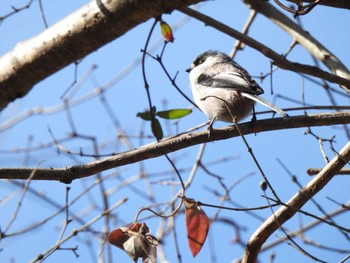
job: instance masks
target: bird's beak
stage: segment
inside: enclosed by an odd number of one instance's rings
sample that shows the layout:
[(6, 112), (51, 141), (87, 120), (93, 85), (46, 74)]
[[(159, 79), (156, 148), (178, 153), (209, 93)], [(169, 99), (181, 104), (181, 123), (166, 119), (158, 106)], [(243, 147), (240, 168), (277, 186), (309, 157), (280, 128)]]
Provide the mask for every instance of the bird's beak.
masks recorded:
[(191, 68), (186, 69), (185, 71), (189, 73), (191, 70)]

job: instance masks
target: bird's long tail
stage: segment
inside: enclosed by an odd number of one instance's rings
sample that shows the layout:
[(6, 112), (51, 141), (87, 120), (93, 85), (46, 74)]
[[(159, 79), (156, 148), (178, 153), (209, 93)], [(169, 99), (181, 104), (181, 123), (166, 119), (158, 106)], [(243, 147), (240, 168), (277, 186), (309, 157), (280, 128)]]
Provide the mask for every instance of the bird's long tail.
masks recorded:
[(278, 113), (282, 116), (284, 117), (288, 117), (288, 114), (279, 108), (262, 98), (257, 95), (253, 94), (245, 93), (242, 92), (242, 95), (261, 104), (269, 108)]

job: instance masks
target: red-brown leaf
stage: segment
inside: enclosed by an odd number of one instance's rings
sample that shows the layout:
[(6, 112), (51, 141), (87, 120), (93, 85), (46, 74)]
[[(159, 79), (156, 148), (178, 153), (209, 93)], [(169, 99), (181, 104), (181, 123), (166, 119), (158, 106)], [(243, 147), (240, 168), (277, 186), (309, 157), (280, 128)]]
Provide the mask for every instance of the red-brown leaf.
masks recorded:
[(126, 230), (127, 232), (127, 228), (123, 227), (125, 228), (120, 228), (116, 229), (111, 232), (110, 233), (108, 237), (109, 243), (110, 243), (116, 246), (121, 249), (125, 249), (123, 248), (123, 244), (128, 240), (129, 237), (125, 233)]
[(144, 263), (155, 263), (157, 258), (156, 253), (156, 248), (158, 244), (157, 238), (151, 235), (148, 226), (144, 223), (140, 223), (136, 222), (131, 224), (127, 227), (122, 227), (114, 230), (109, 234), (108, 239), (110, 243), (116, 246), (126, 252), (133, 260), (135, 263), (141, 257)]
[(205, 213), (198, 205), (196, 201), (192, 199), (184, 198), (185, 210), (186, 221), (187, 235), (190, 249), (194, 258), (198, 254), (205, 242), (207, 235), (209, 229), (210, 221), (208, 217)]

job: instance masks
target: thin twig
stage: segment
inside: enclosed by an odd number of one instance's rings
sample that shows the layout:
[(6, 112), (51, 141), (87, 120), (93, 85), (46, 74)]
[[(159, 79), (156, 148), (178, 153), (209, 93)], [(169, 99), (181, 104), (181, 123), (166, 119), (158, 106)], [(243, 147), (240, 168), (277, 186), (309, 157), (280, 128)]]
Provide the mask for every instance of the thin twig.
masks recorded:
[[(341, 74), (337, 75), (329, 73), (320, 69), (316, 67), (295, 62), (288, 61), (284, 56), (277, 53), (268, 47), (258, 42), (252, 38), (245, 35), (212, 18), (194, 10), (186, 7), (178, 10), (201, 21), (207, 25), (209, 25), (226, 34), (230, 36), (240, 40), (249, 46), (255, 49), (260, 52), (267, 57), (273, 60), (276, 65), (280, 68), (306, 74), (326, 80), (333, 83), (337, 83), (346, 87), (346, 90), (350, 90), (350, 80)], [(254, 2), (265, 3), (264, 1), (256, 1)], [(338, 68), (334, 69), (337, 70)]]
[[(350, 141), (343, 148), (322, 170), (318, 175), (311, 180), (308, 184), (304, 186), (302, 190), (295, 194), (286, 204), (294, 208), (292, 209), (284, 206), (279, 209), (262, 224), (251, 237), (247, 245), (245, 253), (242, 261), (243, 263), (256, 262), (257, 258), (262, 246), (271, 235), (278, 229), (279, 225), (283, 225), (288, 220), (295, 215), (300, 208), (305, 204), (327, 184), (332, 180), (335, 175), (350, 159)], [(278, 224), (276, 223), (276, 219), (278, 220)]]

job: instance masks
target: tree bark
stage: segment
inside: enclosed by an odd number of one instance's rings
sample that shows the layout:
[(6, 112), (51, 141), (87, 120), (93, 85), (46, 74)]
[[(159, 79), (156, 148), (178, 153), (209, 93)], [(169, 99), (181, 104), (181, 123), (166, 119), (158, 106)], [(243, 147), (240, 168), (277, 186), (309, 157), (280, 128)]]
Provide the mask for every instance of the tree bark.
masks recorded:
[[(0, 168), (0, 179), (19, 179), (26, 180), (34, 173), (30, 180), (54, 180), (69, 184), (74, 180), (89, 176), (111, 169), (157, 157), (189, 147), (211, 141), (227, 139), (240, 136), (235, 126), (228, 126), (220, 129), (213, 129), (209, 139), (208, 130), (198, 132), (181, 134), (171, 138), (167, 138), (159, 142), (146, 145), (142, 147), (125, 152), (119, 153), (113, 156), (80, 165), (58, 168)], [(336, 113), (331, 113), (317, 114), (308, 116), (304, 115), (285, 118), (268, 119), (251, 122), (243, 123), (239, 125), (242, 134), (254, 134), (267, 131), (307, 127), (336, 125), (341, 124), (350, 124), (350, 113), (346, 112), (338, 112)]]
[(145, 21), (153, 17), (157, 17), (164, 13), (168, 13), (180, 7), (191, 5), (204, 0), (174, 0), (170, 1), (156, 0), (151, 1), (135, 0), (120, 0), (116, 1), (106, 0), (93, 0), (75, 12), (36, 36), (19, 44), (6, 54), (0, 58), (0, 110), (7, 106), (7, 104), (27, 94), (35, 84), (68, 65), (73, 62), (80, 59), (104, 45), (123, 35), (131, 29)]
[(298, 210), (327, 185), (327, 184), (347, 163), (350, 159), (350, 142), (348, 142), (338, 154), (320, 171), (318, 175), (314, 178), (291, 198), (286, 204), (288, 206), (282, 206), (261, 225), (251, 237), (247, 244), (245, 253), (242, 260), (242, 263), (253, 263), (257, 262), (257, 259), (262, 246), (271, 235), (298, 212)]
[[(319, 5), (329, 6), (330, 7), (346, 9), (350, 9), (350, 1), (344, 0), (323, 0), (321, 1), (320, 1)], [(313, 0), (303, 0), (303, 2), (308, 3), (312, 3), (315, 1)], [(292, 3), (292, 1), (291, 0), (287, 0), (287, 1)]]

